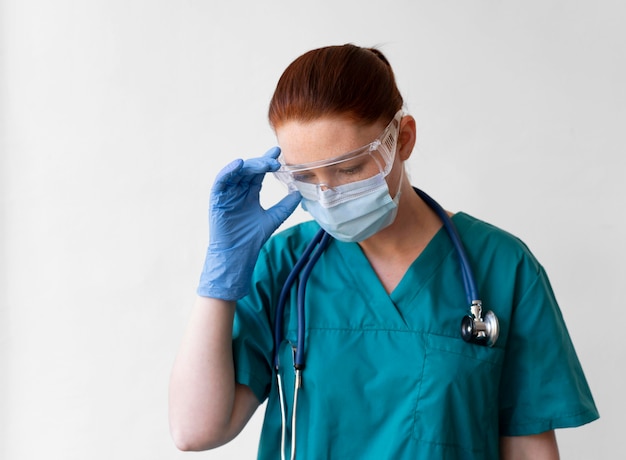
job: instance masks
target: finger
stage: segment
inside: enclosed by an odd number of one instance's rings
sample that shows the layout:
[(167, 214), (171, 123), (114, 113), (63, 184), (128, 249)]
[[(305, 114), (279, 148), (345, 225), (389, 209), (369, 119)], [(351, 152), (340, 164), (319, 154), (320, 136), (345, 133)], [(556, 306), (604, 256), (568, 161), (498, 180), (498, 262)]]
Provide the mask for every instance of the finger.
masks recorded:
[(231, 162), (224, 167), (217, 175), (213, 186), (213, 190), (218, 192), (222, 191), (234, 183), (237, 183), (244, 163), (243, 159), (236, 159)]
[(286, 196), (265, 212), (271, 217), (276, 227), (283, 223), (296, 209), (302, 198), (300, 192), (292, 192)]
[(244, 162), (242, 174), (247, 175), (263, 174), (277, 170), (280, 166), (280, 163), (275, 158), (263, 156), (262, 157), (254, 158), (246, 160)]
[(276, 146), (268, 150), (263, 156), (265, 157), (269, 157), (275, 159), (277, 159), (281, 152), (281, 151), (280, 147)]
[(267, 152), (264, 156), (247, 160), (244, 163), (241, 174), (247, 177), (241, 179), (250, 182), (250, 185), (258, 186), (261, 184), (266, 173), (275, 171), (280, 168), (280, 163), (274, 157), (274, 155), (279, 154), (281, 150), (274, 148)]
[(277, 159), (281, 152), (280, 147), (276, 146), (271, 148), (260, 157), (250, 159), (245, 162), (244, 167), (246, 171), (254, 174), (270, 172), (274, 171), (280, 168), (280, 163)]
[(213, 189), (217, 191), (222, 191), (228, 186), (236, 185), (242, 183), (249, 182), (258, 186), (261, 183), (265, 173), (276, 170), (280, 168), (280, 164), (276, 159), (280, 154), (280, 147), (273, 147), (266, 152), (262, 157), (254, 158), (246, 160), (236, 159), (224, 167), (217, 175)]

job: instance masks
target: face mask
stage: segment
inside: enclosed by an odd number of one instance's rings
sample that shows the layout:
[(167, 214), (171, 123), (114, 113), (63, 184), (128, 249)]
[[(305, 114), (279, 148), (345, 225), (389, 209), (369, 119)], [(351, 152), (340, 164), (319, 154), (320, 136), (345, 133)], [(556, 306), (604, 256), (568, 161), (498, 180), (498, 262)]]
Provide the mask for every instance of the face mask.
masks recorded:
[(339, 186), (334, 189), (330, 189), (314, 194), (320, 199), (307, 199), (307, 192), (303, 191), (302, 208), (309, 212), (324, 230), (338, 240), (346, 242), (356, 242), (363, 241), (389, 225), (395, 220), (400, 194), (401, 175), (396, 196), (392, 199), (389, 193), (388, 187), (383, 174), (378, 174), (368, 179)]

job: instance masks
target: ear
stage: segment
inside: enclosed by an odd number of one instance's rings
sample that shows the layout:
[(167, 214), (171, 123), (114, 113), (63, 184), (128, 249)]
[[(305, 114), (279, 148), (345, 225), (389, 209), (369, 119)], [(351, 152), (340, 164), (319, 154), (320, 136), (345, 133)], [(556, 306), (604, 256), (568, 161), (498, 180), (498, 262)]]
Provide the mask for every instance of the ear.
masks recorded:
[(397, 150), (400, 160), (405, 161), (410, 157), (416, 141), (416, 123), (414, 118), (410, 115), (406, 115), (401, 119), (400, 126), (400, 131), (398, 137), (398, 146)]

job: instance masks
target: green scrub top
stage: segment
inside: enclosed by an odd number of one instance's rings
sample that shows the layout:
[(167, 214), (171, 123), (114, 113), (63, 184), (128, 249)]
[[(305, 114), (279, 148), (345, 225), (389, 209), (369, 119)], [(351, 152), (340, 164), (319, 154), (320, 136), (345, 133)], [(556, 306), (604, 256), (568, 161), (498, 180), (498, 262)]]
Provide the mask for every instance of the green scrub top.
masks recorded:
[[(461, 318), (469, 312), (458, 257), (443, 227), (409, 268), (394, 292), (388, 295), (358, 244), (332, 240), (310, 274), (306, 292), (306, 365), (298, 398), (297, 423), (297, 457), (304, 459), (498, 459), (499, 436), (531, 435), (558, 428), (582, 425), (599, 417), (594, 402), (547, 277), (540, 264), (521, 241), (507, 233), (461, 212), (452, 217), (464, 244), (475, 275), (484, 310), (491, 310), (499, 317), (500, 337), (493, 348), (463, 342), (460, 333)], [(315, 222), (305, 222), (272, 237), (263, 248), (254, 273), (251, 294), (238, 303), (233, 335), (236, 381), (250, 387), (260, 401), (268, 400), (258, 453), (259, 460), (280, 458), (281, 415), (273, 366), (273, 331), (275, 311), (282, 284), (319, 227)], [(289, 446), (294, 376), (291, 347), (297, 343), (295, 287), (285, 309), (285, 339), (279, 351), (287, 408), (287, 442)]]

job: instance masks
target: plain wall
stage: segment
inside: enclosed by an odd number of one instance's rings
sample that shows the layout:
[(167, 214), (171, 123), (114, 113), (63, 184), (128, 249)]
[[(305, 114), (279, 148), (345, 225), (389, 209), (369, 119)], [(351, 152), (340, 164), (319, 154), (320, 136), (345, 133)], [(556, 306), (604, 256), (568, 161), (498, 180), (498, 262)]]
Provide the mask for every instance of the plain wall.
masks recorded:
[[(84, 1), (4, 0), (0, 5), (0, 303), (0, 458), (10, 460), (254, 458), (262, 414), (261, 410), (236, 441), (211, 453), (178, 453), (170, 439), (167, 424), (167, 388), (170, 369), (191, 308), (207, 242), (207, 202), (211, 182), (221, 166), (236, 157), (258, 156), (276, 142), (266, 120), (267, 104), (279, 75), (292, 59), (313, 47), (350, 42), (365, 46), (378, 45), (392, 62), (409, 111), (418, 121), (418, 143), (408, 165), (412, 180), (451, 211), (465, 211), (520, 236), (546, 267), (602, 416), (600, 420), (584, 427), (558, 431), (562, 459), (613, 459), (620, 452), (625, 395), (623, 326), (626, 316), (620, 297), (626, 280), (624, 231), (626, 118), (625, 3), (620, 1), (488, 0), (398, 1), (232, 1), (98, 0)], [(284, 191), (269, 179), (264, 189), (264, 202), (275, 202)], [(287, 224), (307, 218), (299, 209)]]

